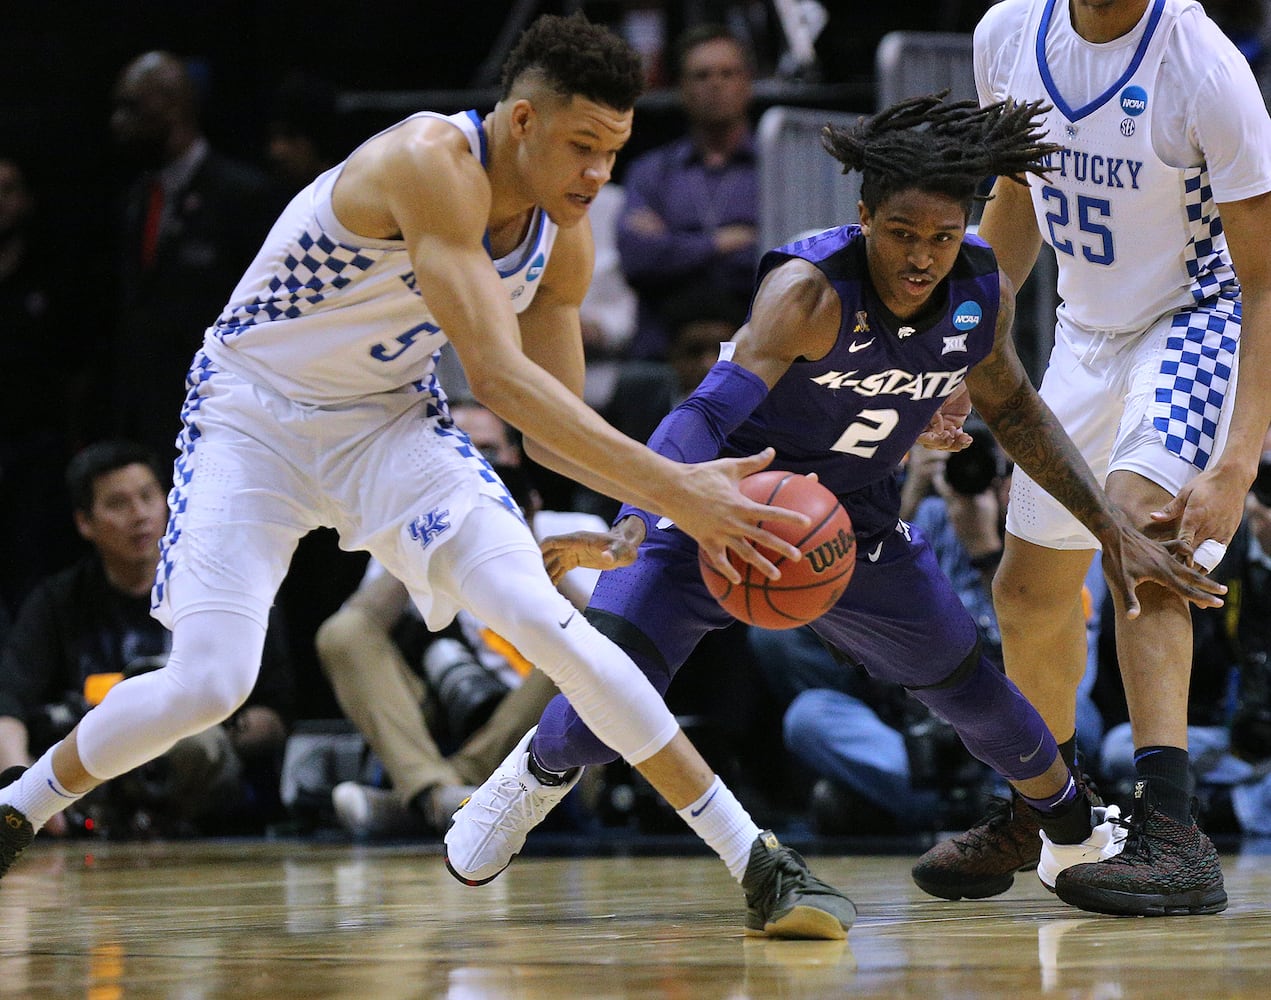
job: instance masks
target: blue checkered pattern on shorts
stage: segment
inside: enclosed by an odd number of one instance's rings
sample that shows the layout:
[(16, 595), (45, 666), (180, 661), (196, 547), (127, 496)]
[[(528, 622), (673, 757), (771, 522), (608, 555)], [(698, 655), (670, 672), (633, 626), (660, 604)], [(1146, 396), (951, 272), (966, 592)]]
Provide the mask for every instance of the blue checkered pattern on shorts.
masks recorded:
[(1241, 313), (1239, 298), (1218, 298), (1200, 309), (1183, 311), (1174, 316), (1166, 344), (1166, 354), (1160, 369), (1163, 378), (1156, 390), (1153, 426), (1163, 434), (1166, 449), (1203, 470), (1213, 454), (1221, 409), (1227, 393), (1234, 390), (1231, 382), (1238, 343)]
[(271, 277), (268, 295), (258, 296), (250, 302), (227, 309), (218, 319), (214, 329), (215, 336), (222, 341), (232, 339), (257, 323), (283, 318), (294, 319), (323, 301), (328, 293), (341, 289), (352, 280), (352, 272), (366, 272), (385, 252), (353, 248), (341, 244), (320, 232), (301, 234), (282, 263), (285, 270)]
[(495, 471), (492, 465), (470, 440), (465, 432), (452, 422), (436, 424), (434, 428), (437, 434), (451, 443), (458, 453), (467, 460), (482, 479), (496, 488), (497, 498), (501, 504), (514, 514), (524, 523), (528, 524), (524, 513)]
[(157, 567), (155, 584), (152, 591), (152, 607), (157, 608), (162, 602), (173, 567), (171, 551), (181, 536), (188, 501), (187, 488), (193, 476), (193, 456), (202, 433), (198, 415), (208, 388), (207, 382), (218, 370), (201, 350), (196, 355), (187, 376), (187, 396), (181, 412), (182, 428), (177, 443), (179, 453), (174, 465), (173, 486), (168, 495), (169, 518), (164, 537), (160, 541), (160, 559)]

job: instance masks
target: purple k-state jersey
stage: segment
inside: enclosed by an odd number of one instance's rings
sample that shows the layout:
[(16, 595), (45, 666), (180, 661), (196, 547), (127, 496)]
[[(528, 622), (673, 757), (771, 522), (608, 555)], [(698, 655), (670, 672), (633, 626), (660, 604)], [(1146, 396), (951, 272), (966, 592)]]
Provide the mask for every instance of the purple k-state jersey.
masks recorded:
[(770, 445), (778, 452), (771, 467), (802, 473), (817, 473), (821, 482), (842, 499), (861, 537), (894, 528), (899, 504), (895, 470), (946, 397), (960, 385), (969, 369), (992, 351), (999, 308), (998, 262), (988, 245), (968, 233), (948, 279), (937, 287), (922, 314), (908, 322), (897, 319), (880, 300), (869, 279), (863, 235), (857, 225), (834, 228), (765, 253), (760, 263), (756, 288), (768, 272), (794, 256), (809, 261), (824, 273), (842, 302), (842, 321), (835, 345), (822, 360), (795, 361), (749, 418), (727, 439), (731, 453), (748, 455)]

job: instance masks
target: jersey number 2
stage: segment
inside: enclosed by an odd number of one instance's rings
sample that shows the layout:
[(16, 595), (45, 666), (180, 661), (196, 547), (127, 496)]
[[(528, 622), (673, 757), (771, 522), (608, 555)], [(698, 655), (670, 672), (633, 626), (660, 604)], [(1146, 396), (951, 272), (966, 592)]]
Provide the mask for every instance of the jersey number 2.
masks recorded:
[(859, 414), (859, 419), (848, 427), (832, 446), (830, 450), (868, 459), (876, 452), (878, 444), (886, 439), (899, 423), (899, 413), (894, 409), (864, 409)]

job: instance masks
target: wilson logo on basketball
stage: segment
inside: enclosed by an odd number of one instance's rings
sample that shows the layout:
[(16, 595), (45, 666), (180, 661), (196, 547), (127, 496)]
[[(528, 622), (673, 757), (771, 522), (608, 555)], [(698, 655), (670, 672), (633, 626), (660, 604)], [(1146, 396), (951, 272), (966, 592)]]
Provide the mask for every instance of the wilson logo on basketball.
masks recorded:
[(813, 572), (819, 575), (830, 569), (836, 562), (850, 557), (854, 554), (855, 540), (854, 535), (840, 528), (838, 534), (805, 553)]

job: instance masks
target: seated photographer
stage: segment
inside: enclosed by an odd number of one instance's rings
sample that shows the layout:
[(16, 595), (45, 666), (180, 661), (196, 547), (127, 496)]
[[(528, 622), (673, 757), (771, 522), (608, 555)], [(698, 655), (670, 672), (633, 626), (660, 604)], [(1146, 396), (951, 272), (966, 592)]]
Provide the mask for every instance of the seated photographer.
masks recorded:
[[(1210, 833), (1240, 833), (1252, 836), (1271, 836), (1271, 432), (1267, 433), (1258, 475), (1246, 499), (1244, 519), (1212, 575), (1229, 586), (1225, 607), (1193, 611), (1194, 641), (1187, 730), (1199, 804)], [(1102, 775), (1114, 797), (1128, 797), (1135, 774), (1130, 726), (1127, 720), (1110, 728), (1103, 743)], [(1100, 695), (1109, 701), (1108, 713), (1125, 718), (1124, 696), (1119, 687), (1119, 673), (1111, 662), (1100, 672)], [(1107, 643), (1104, 656), (1116, 656)]]
[[(330, 793), (337, 820), (353, 835), (367, 837), (441, 833), (462, 800), (493, 771), (536, 720), (558, 689), (545, 675), (524, 661), (513, 647), (463, 610), (452, 627), (436, 637), (426, 631), (403, 585), (372, 560), (358, 589), (316, 632), (318, 658), (341, 707), (383, 765), (390, 789), (357, 781), (340, 781)], [(604, 531), (606, 524), (594, 515), (544, 510), (523, 469), (521, 452), (508, 425), (476, 401), (451, 401), (451, 416), (493, 468), (527, 516), (536, 538), (581, 530)], [(580, 609), (585, 607), (599, 572), (575, 568), (561, 582), (558, 589)]]
[(772, 693), (786, 707), (782, 725), (785, 748), (817, 778), (811, 792), (810, 811), (814, 829), (821, 835), (883, 835), (927, 832), (957, 827), (977, 817), (996, 776), (965, 750), (951, 727), (898, 685), (873, 680), (861, 666), (838, 661), (807, 626), (787, 631), (750, 628), (748, 637)]
[[(167, 518), (165, 495), (152, 454), (127, 440), (90, 444), (71, 460), (66, 475), (76, 528), (92, 549), (72, 566), (41, 581), (22, 604), (0, 656), (0, 768), (23, 768), (66, 733), (114, 684), (140, 672), (162, 668), (170, 648), (170, 633), (150, 615), (150, 595)], [(277, 815), (280, 766), (293, 703), (291, 667), (271, 627), (259, 679), (247, 702), (225, 723), (177, 742), (166, 755), (109, 783), (45, 829), (64, 835), (75, 825), (108, 836), (259, 832)], [(0, 784), (10, 781), (17, 771), (5, 771)]]

